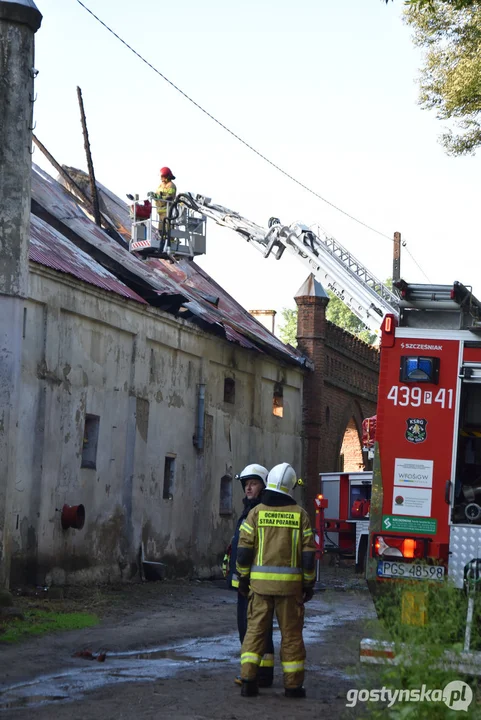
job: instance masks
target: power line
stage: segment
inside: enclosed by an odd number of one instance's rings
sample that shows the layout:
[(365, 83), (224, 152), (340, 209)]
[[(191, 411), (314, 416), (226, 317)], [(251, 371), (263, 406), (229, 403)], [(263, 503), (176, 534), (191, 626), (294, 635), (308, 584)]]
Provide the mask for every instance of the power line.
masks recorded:
[[(279, 172), (309, 193), (350, 219), (369, 230), (393, 242), (393, 238), (365, 223), (333, 203), (316, 192), (268, 158), (220, 121), (192, 98), (161, 72), (147, 60), (121, 37), (80, 0), (77, 0), (78, 4), (82, 7), (108, 31), (144, 63), (203, 113), (233, 137)], [(405, 249), (426, 278), (427, 276), (407, 248)]]
[(411, 258), (412, 260), (424, 276), (428, 281), (430, 283), (432, 283), (430, 279), (416, 260), (406, 245), (403, 245), (403, 246), (405, 250)]

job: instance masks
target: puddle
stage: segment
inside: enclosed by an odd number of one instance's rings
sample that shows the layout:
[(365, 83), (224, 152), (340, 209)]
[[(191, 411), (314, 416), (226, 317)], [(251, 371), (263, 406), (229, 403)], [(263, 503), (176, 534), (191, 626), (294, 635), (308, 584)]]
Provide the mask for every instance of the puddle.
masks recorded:
[(1, 709), (15, 709), (38, 705), (63, 700), (69, 699), (68, 696), (38, 696), (25, 697), (21, 697), (7, 701), (1, 704)]
[(110, 654), (109, 657), (130, 657), (134, 659), (145, 660), (167, 659), (191, 662), (195, 662), (199, 659), (192, 656), (183, 655), (169, 650), (146, 650), (141, 652), (135, 652), (130, 655), (120, 653), (114, 654)]
[[(130, 682), (152, 682), (159, 679), (168, 679), (195, 665), (207, 664), (212, 667), (230, 664), (237, 667), (239, 660), (239, 642), (237, 631), (213, 637), (193, 638), (167, 646), (123, 652), (107, 652), (106, 659), (103, 663), (89, 661), (82, 658), (69, 658), (67, 668), (64, 672), (40, 676), (29, 681), (0, 689), (0, 711), (9, 709), (67, 702), (80, 698), (86, 693), (119, 683)], [(309, 605), (310, 610), (316, 612), (305, 617), (304, 640), (307, 646), (320, 641), (325, 632), (344, 623), (370, 617), (372, 611), (355, 600), (340, 605), (316, 597)], [(274, 637), (277, 659), (280, 633), (275, 624)], [(328, 669), (324, 667), (323, 672), (329, 674)]]

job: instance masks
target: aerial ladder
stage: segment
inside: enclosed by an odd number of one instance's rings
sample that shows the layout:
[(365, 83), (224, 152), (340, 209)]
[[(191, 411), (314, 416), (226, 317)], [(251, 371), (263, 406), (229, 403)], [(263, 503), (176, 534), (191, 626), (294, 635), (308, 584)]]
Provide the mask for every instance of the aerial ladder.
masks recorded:
[(166, 219), (161, 223), (156, 223), (155, 216), (146, 219), (137, 217), (138, 195), (133, 206), (132, 238), (129, 249), (142, 255), (167, 258), (194, 257), (205, 252), (205, 231), (206, 219), (211, 219), (219, 225), (235, 231), (260, 252), (266, 258), (272, 255), (277, 261), (282, 258), (286, 250), (300, 259), (326, 289), (332, 291), (362, 322), (372, 332), (378, 335), (384, 316), (390, 314), (399, 315), (399, 297), (388, 287), (378, 279), (336, 240), (321, 233), (317, 234), (310, 228), (298, 222), (285, 226), (278, 218), (270, 217), (267, 229), (243, 217), (239, 213), (214, 203), (207, 196), (184, 193), (168, 204)]

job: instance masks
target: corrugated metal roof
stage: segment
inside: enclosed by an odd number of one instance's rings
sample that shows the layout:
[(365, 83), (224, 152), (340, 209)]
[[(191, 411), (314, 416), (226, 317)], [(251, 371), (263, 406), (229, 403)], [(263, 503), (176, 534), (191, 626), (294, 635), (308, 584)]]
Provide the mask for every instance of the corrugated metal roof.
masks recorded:
[(32, 215), (30, 227), (30, 239), (29, 256), (30, 260), (59, 271), (73, 276), (85, 282), (143, 304), (148, 304), (142, 297), (129, 288), (111, 273), (93, 260), (89, 255), (78, 248), (60, 233), (36, 216)]
[[(77, 236), (95, 251), (95, 260), (89, 256), (90, 269), (97, 267), (108, 273), (97, 261), (104, 256), (126, 271), (119, 274), (126, 283), (130, 282), (129, 278), (135, 278), (134, 286), (139, 294), (144, 287), (152, 294), (146, 296), (147, 301), (154, 296), (176, 296), (194, 316), (216, 329), (223, 328), (227, 339), (249, 349), (273, 355), (302, 366), (310, 366), (309, 361), (297, 350), (284, 344), (252, 316), (194, 262), (186, 260), (173, 262), (159, 259), (142, 260), (128, 251), (91, 221), (69, 192), (58, 182), (34, 165), (32, 176), (32, 198), (47, 212)], [(124, 229), (128, 223), (128, 205), (98, 183), (103, 203), (104, 211), (118, 229)], [(44, 259), (44, 265), (53, 262), (50, 249), (36, 256)], [(61, 263), (64, 244), (56, 258), (57, 263)], [(104, 281), (105, 276), (99, 272), (95, 277)], [(120, 287), (128, 287), (117, 278)], [(209, 302), (213, 298), (218, 298), (217, 304)], [(115, 277), (109, 272), (109, 278)], [(70, 243), (78, 251), (74, 244)]]

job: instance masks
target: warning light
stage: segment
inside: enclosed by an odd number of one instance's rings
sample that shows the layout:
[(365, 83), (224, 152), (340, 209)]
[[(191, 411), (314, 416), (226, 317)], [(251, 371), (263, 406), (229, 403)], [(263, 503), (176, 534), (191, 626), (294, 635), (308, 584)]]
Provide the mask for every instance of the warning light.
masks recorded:
[(418, 383), (424, 382), (438, 385), (439, 379), (440, 357), (412, 356), (401, 356), (400, 373), (400, 382), (405, 383), (413, 382)]
[(416, 540), (408, 538), (403, 541), (402, 550), (403, 556), (406, 558), (414, 558), (414, 553), (416, 545)]
[(328, 508), (328, 499), (324, 498), (323, 494), (319, 494), (316, 496), (315, 503), (316, 507), (319, 511), (319, 509), (324, 509), (324, 510)]
[(396, 317), (392, 314), (388, 314), (384, 317), (381, 329), (381, 347), (393, 347), (395, 340), (395, 329), (397, 325)]

